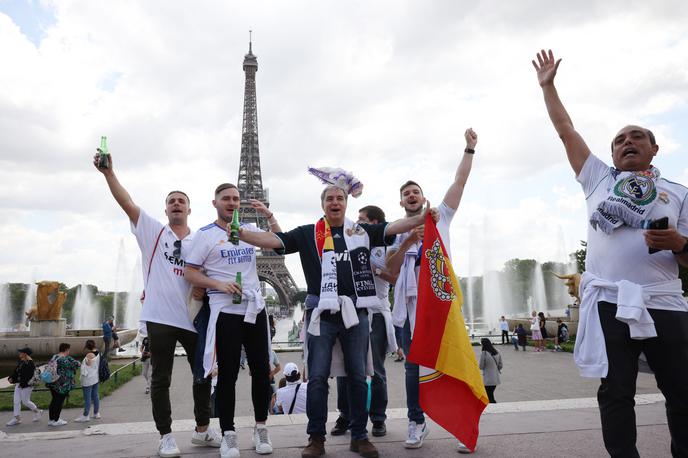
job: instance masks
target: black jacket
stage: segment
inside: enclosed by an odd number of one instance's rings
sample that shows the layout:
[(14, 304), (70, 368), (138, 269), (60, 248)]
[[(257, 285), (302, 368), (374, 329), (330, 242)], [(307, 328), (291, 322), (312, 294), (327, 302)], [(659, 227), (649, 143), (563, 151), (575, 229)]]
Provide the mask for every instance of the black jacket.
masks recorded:
[(11, 375), (10, 374), (9, 380), (11, 383), (18, 384), (22, 388), (27, 388), (29, 381), (33, 378), (35, 371), (35, 363), (31, 360), (24, 361), (20, 360), (18, 364)]

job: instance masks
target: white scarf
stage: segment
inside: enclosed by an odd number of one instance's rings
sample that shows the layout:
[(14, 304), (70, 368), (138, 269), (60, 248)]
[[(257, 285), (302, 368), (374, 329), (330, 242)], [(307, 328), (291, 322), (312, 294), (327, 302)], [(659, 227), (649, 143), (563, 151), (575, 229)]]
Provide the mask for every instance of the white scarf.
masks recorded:
[(608, 194), (605, 200), (601, 201), (591, 216), (590, 223), (595, 230), (599, 227), (605, 234), (611, 234), (613, 230), (624, 225), (634, 228), (644, 228), (644, 221), (649, 221), (648, 215), (656, 202), (658, 193), (656, 183), (660, 176), (660, 171), (653, 166), (645, 171), (621, 171), (617, 169), (612, 169), (612, 175), (616, 180), (613, 186), (607, 190)]
[[(415, 304), (417, 296), (417, 280), (415, 270), (415, 266), (418, 254), (418, 243), (414, 243), (405, 253), (399, 276), (395, 285), (394, 294), (393, 322), (394, 326), (403, 327), (408, 316), (410, 322), (410, 328), (412, 333), (415, 325)], [(408, 307), (412, 308), (409, 313)]]

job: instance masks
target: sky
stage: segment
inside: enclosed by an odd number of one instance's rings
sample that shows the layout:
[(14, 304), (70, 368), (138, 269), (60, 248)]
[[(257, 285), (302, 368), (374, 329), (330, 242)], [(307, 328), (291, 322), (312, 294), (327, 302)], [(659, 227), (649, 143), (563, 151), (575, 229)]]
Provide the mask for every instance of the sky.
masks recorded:
[[(87, 282), (108, 290), (125, 290), (140, 273), (140, 255), (128, 221), (90, 161), (102, 135), (107, 135), (117, 175), (139, 206), (164, 221), (164, 196), (172, 189), (184, 189), (191, 198), (190, 225), (196, 229), (216, 219), (211, 202), (216, 184), (237, 181), (244, 89), (243, 57), (248, 49), (249, 29), (253, 31), (253, 52), (258, 57), (257, 89), (259, 136), (263, 183), (269, 190), (270, 205), (284, 230), (314, 222), (321, 215), (318, 180), (306, 173), (307, 166), (341, 167), (353, 172), (365, 185), (362, 197), (350, 200), (348, 216), (355, 219), (359, 208), (371, 204), (383, 207), (390, 221), (403, 216), (397, 190), (408, 178), (419, 182), (431, 204), (439, 204), (453, 177), (465, 145), (463, 131), (471, 126), (479, 135), (472, 172), (451, 230), (453, 263), (460, 277), (497, 269), (511, 258), (563, 261), (587, 235), (584, 197), (565, 158), (564, 150), (548, 119), (531, 60), (542, 47), (563, 58), (555, 84), (576, 126), (594, 153), (610, 163), (610, 140), (623, 125), (639, 124), (654, 130), (660, 149), (654, 164), (671, 180), (688, 184), (685, 150), (688, 143), (688, 32), (683, 19), (688, 16), (688, 3), (683, 1), (480, 1), (257, 1), (253, 2), (195, 1), (0, 0), (0, 253), (0, 283), (58, 280), (70, 286)], [(298, 285), (306, 286), (297, 256), (289, 256), (286, 263)]]

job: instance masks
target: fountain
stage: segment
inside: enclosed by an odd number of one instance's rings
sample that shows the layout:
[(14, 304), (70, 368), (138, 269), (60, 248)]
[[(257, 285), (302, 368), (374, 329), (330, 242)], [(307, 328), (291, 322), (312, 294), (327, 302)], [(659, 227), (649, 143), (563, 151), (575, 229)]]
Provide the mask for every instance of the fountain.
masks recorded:
[(5, 283), (0, 284), (0, 331), (12, 331), (14, 324), (10, 302), (9, 285)]
[(72, 314), (72, 328), (75, 329), (99, 328), (101, 323), (101, 317), (94, 303), (94, 296), (91, 287), (85, 284), (81, 284), (78, 289), (76, 298)]
[[(0, 362), (16, 362), (17, 354), (17, 349), (28, 345), (33, 351), (33, 358), (41, 362), (58, 352), (59, 343), (69, 343), (72, 348), (72, 355), (78, 357), (82, 355), (86, 339), (94, 339), (101, 350), (104, 345), (102, 339), (102, 330), (99, 325), (96, 329), (67, 329), (66, 321), (62, 316), (62, 307), (66, 299), (66, 293), (61, 291), (59, 282), (53, 281), (42, 281), (37, 284), (35, 296), (27, 299), (33, 303), (26, 314), (30, 324), (28, 331), (0, 332)], [(137, 333), (137, 329), (126, 329), (119, 332), (120, 341), (123, 345), (133, 340)], [(87, 288), (82, 288), (85, 293)]]
[(143, 286), (141, 272), (141, 259), (138, 255), (131, 277), (129, 292), (127, 298), (123, 316), (120, 320), (120, 323), (127, 328), (138, 328), (142, 304), (140, 298), (143, 290)]
[(536, 262), (533, 269), (531, 284), (532, 288), (531, 297), (533, 298), (534, 302), (532, 310), (547, 312), (548, 307), (548, 303), (546, 295), (545, 286), (541, 264)]

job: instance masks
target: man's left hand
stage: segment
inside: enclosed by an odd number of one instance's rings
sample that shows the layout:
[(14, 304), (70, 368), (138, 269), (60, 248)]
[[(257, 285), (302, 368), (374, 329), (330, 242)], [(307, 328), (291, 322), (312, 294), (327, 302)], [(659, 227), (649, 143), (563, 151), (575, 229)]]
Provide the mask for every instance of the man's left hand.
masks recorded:
[(646, 244), (649, 247), (661, 250), (670, 250), (676, 252), (680, 252), (683, 248), (686, 242), (686, 238), (682, 235), (674, 228), (669, 228), (667, 229), (660, 229), (646, 230), (644, 234)]

